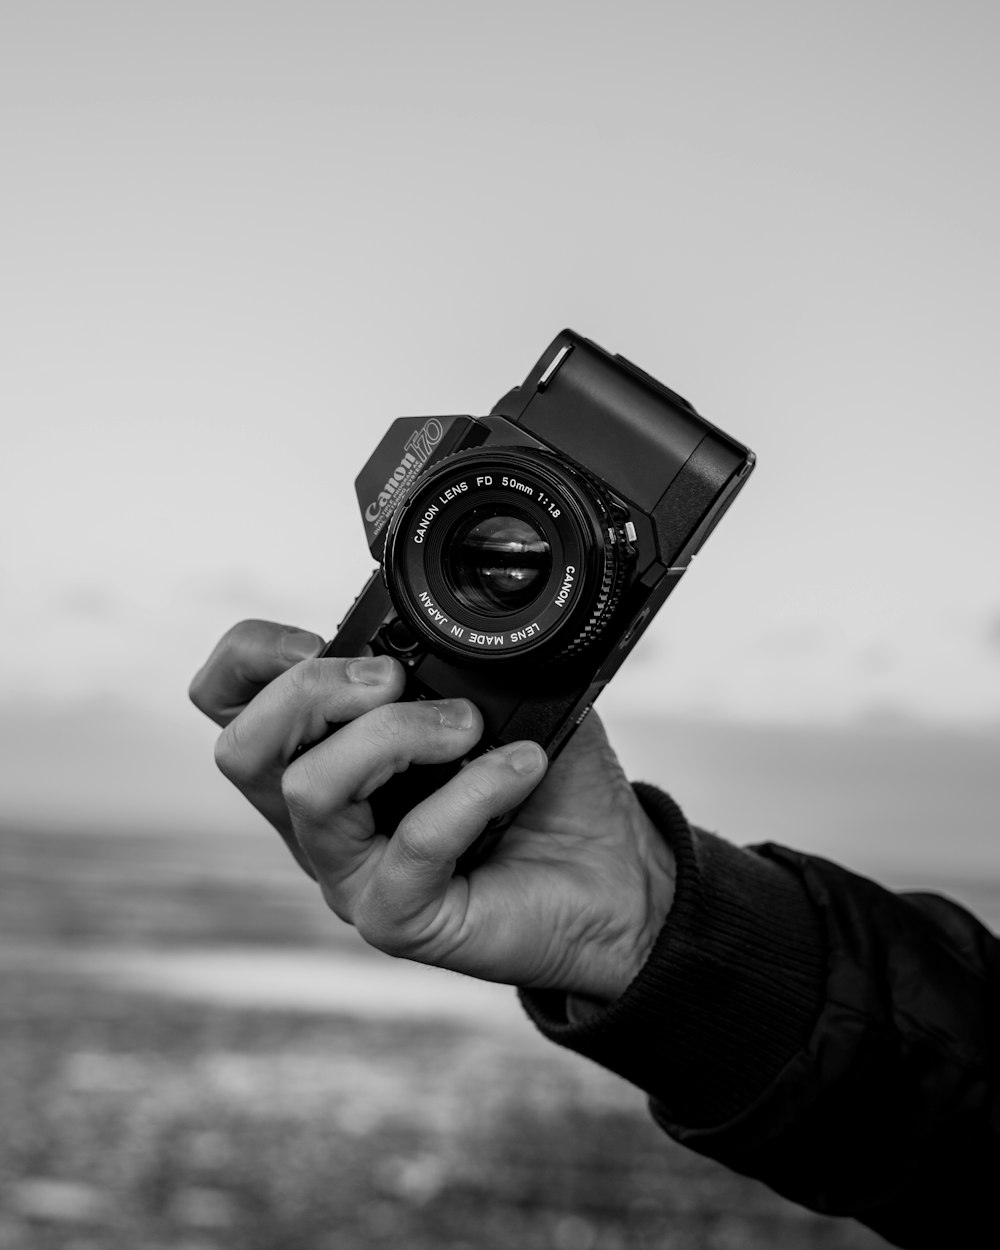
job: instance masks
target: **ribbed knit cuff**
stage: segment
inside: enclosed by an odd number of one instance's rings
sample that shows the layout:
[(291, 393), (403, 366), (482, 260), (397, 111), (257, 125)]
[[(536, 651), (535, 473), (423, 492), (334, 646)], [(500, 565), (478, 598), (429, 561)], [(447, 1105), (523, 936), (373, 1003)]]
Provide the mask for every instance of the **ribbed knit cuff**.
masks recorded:
[(689, 1128), (719, 1126), (751, 1104), (806, 1041), (821, 1006), (826, 955), (819, 921), (796, 875), (760, 851), (740, 849), (708, 833), (692, 830), (672, 798), (641, 782), (633, 788), (649, 816), (670, 844), (677, 861), (676, 893), (671, 911), (645, 965), (621, 997), (577, 1023), (567, 1021), (563, 991), (519, 991), (523, 1006), (544, 1035), (616, 1072), (651, 1095), (669, 1121)]

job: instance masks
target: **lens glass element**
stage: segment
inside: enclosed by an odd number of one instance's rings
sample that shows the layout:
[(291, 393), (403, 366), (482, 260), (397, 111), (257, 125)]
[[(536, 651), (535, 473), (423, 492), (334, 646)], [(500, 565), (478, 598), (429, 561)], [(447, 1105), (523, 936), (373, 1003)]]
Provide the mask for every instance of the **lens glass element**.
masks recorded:
[(525, 517), (503, 513), (483, 515), (482, 510), (476, 510), (457, 526), (446, 545), (443, 562), (445, 575), (457, 599), (470, 611), (494, 614), (514, 612), (528, 606), (544, 588), (552, 567), (552, 554), (548, 541)]

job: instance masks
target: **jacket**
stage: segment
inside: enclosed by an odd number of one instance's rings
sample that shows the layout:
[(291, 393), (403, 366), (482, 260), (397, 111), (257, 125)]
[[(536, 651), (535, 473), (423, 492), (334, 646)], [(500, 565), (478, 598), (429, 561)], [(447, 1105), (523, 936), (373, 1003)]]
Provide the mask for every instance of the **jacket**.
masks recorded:
[(642, 970), (618, 1000), (576, 1022), (566, 1017), (566, 995), (556, 991), (520, 991), (527, 1012), (545, 1035), (620, 1074), (648, 1093), (655, 1121), (672, 1137), (818, 1212), (855, 1217), (896, 1245), (914, 1250), (1000, 1246), (1000, 942), (963, 907), (934, 894), (897, 894), (829, 862), (771, 844), (742, 849), (690, 826), (673, 800), (650, 786), (637, 785), (635, 793), (677, 856), (677, 888), (671, 912)]

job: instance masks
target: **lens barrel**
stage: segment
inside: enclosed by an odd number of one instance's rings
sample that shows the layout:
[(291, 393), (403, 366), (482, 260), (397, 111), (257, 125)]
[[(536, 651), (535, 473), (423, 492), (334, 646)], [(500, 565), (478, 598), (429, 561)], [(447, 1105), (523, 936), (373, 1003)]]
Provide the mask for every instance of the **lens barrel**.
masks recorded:
[(387, 531), (383, 573), (397, 613), (431, 649), (467, 663), (518, 659), (547, 660), (576, 654), (599, 634), (617, 603), (629, 550), (614, 508), (597, 482), (547, 452), (512, 448), (479, 448), (457, 453), (421, 475), (410, 494), (397, 509)]

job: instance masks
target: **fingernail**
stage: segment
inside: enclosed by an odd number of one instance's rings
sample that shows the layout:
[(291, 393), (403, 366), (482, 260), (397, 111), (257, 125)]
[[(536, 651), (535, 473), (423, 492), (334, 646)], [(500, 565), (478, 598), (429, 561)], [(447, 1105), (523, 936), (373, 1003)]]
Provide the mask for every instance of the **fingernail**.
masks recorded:
[(508, 750), (506, 754), (507, 762), (515, 772), (526, 775), (536, 772), (542, 767), (546, 754), (536, 742), (524, 742), (515, 745)]
[(458, 729), (470, 729), (474, 720), (474, 712), (472, 706), (468, 701), (460, 699), (442, 701), (434, 705), (440, 715), (441, 723), (447, 727)]
[(374, 657), (361, 657), (350, 660), (345, 669), (348, 679), (359, 684), (374, 685), (386, 684), (392, 677), (395, 665), (390, 657), (383, 655)]
[(323, 646), (323, 641), (316, 635), (306, 631), (293, 629), (282, 634), (279, 643), (279, 651), (283, 658), (294, 663), (316, 656)]

